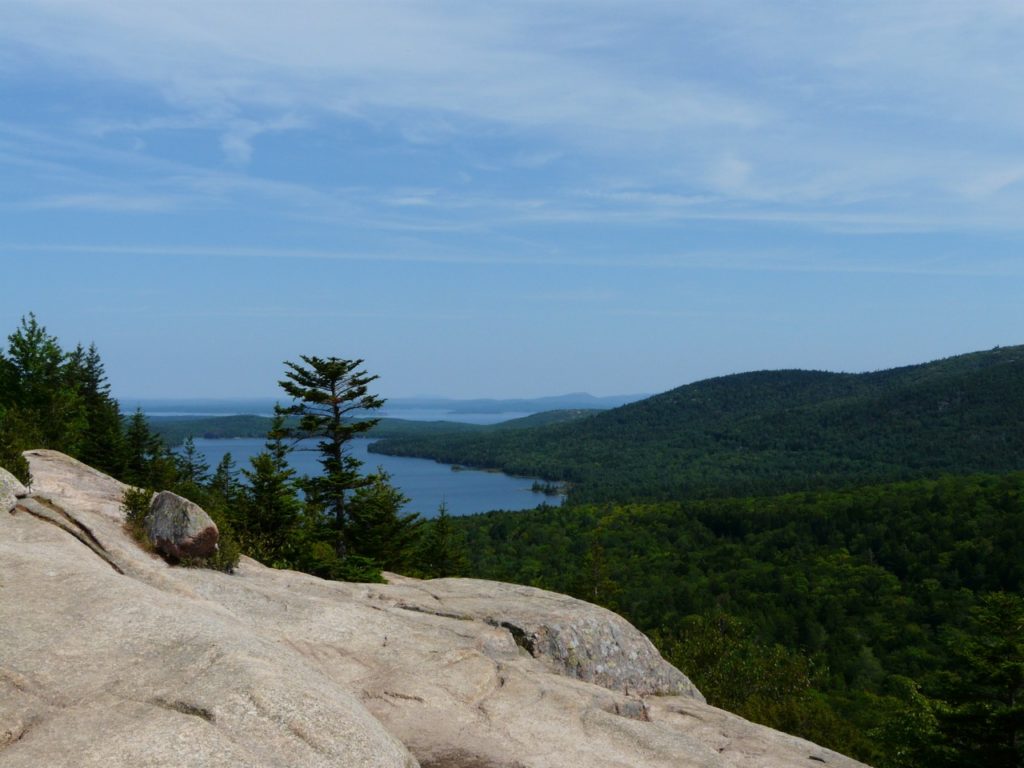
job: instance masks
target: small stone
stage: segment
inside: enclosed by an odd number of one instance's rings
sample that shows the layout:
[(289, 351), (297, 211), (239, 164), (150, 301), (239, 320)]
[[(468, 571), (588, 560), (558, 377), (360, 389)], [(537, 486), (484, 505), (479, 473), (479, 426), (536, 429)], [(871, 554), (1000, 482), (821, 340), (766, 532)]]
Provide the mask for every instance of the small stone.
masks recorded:
[(202, 558), (212, 556), (217, 549), (219, 532), (215, 523), (201, 507), (193, 502), (169, 491), (162, 491), (153, 497), (144, 525), (147, 534), (158, 551), (167, 556), (176, 559), (187, 557)]

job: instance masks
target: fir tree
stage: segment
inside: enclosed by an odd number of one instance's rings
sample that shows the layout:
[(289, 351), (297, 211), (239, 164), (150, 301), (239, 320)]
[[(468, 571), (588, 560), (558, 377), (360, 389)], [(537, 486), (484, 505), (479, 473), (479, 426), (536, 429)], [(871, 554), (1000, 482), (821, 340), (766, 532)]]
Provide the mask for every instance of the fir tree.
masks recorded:
[(78, 458), (91, 466), (114, 475), (120, 475), (124, 469), (125, 451), (122, 419), (118, 403), (111, 395), (103, 364), (95, 345), (91, 344), (87, 350), (79, 344), (69, 357), (71, 377), (76, 387), (84, 408), (85, 426)]
[(248, 484), (237, 510), (236, 527), (244, 552), (269, 565), (293, 565), (295, 547), (299, 533), (303, 506), (298, 494), (296, 473), (287, 462), (289, 449), (285, 441), (284, 418), (279, 414), (274, 419), (263, 451), (250, 459), (251, 469), (242, 469)]
[(448, 512), (446, 503), (442, 501), (438, 508), (438, 516), (430, 522), (426, 534), (422, 540), (420, 551), (420, 561), (422, 574), (429, 578), (439, 578), (464, 575), (469, 571), (469, 565), (464, 537), (452, 525), (451, 517)]
[(318, 438), (317, 446), (323, 471), (320, 476), (307, 478), (302, 482), (308, 501), (330, 519), (334, 529), (333, 543), (339, 556), (344, 557), (346, 553), (346, 527), (349, 521), (347, 508), (351, 493), (373, 481), (360, 474), (362, 463), (347, 450), (348, 443), (374, 426), (379, 419), (358, 416), (382, 407), (384, 400), (368, 392), (368, 387), (376, 378), (359, 369), (364, 360), (348, 360), (331, 357), (300, 356), (304, 365), (287, 362), (286, 378), (278, 383), (293, 400), (290, 406), (278, 408), (278, 414), (297, 416), (297, 426), (286, 429), (287, 434), (294, 439), (305, 437)]
[(346, 531), (348, 549), (372, 560), (385, 570), (400, 571), (408, 569), (412, 563), (422, 522), (418, 514), (402, 514), (401, 510), (408, 501), (407, 497), (390, 483), (390, 475), (379, 467), (378, 472), (370, 477), (371, 482), (356, 490), (349, 504), (349, 519)]

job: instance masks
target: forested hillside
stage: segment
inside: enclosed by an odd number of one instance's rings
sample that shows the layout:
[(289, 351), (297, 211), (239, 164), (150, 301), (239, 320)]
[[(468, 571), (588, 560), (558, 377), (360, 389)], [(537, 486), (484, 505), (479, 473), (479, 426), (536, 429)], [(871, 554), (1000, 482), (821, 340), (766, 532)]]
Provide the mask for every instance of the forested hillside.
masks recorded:
[(384, 453), (416, 456), (573, 483), (570, 501), (627, 501), (717, 497), (829, 488), (937, 476), (943, 473), (1000, 472), (1024, 468), (1024, 347), (1017, 346), (965, 355), (916, 366), (863, 374), (843, 374), (807, 371), (765, 371), (716, 378), (692, 384), (582, 420), (503, 433), (493, 431), (398, 437), (379, 441), (372, 449)]
[[(572, 421), (598, 413), (598, 410), (572, 409), (547, 411), (490, 425), (480, 425), (462, 422), (446, 421), (423, 421), (394, 418), (382, 418), (366, 435), (371, 438), (401, 438), (449, 435), (453, 433), (482, 434), (492, 431), (522, 429)], [(230, 415), (226, 416), (149, 416), (152, 429), (170, 446), (180, 445), (189, 437), (213, 438), (264, 437), (270, 429), (273, 421), (272, 417), (253, 415)]]
[(667, 657), (690, 674), (711, 703), (846, 752), (881, 767), (1020, 766), (1024, 676), (1024, 472), (1000, 476), (973, 476), (866, 487), (845, 491), (648, 504), (592, 505), (479, 515), (453, 520), (468, 541), (472, 576), (536, 585), (609, 606), (651, 634)]
[[(560, 411), (486, 427), (381, 421), (375, 429), (405, 443), (453, 451), (438, 458), (466, 464), (475, 449), (479, 464), (573, 479), (577, 498), (600, 498), (599, 502), (427, 521), (402, 513), (404, 498), (383, 473), (360, 477), (358, 465), (348, 466), (339, 495), (345, 514), (327, 515), (315, 495), (332, 476), (297, 477), (287, 464), (288, 444), (311, 432), (305, 402), (319, 403), (320, 386), (272, 420), (264, 451), (239, 472), (228, 455), (212, 473), (190, 440), (171, 453), (140, 411), (123, 420), (95, 348), (66, 350), (30, 314), (9, 337), (0, 357), (0, 464), (28, 479), (22, 449), (44, 446), (63, 450), (142, 489), (171, 489), (201, 503), (221, 528), (221, 549), (211, 566), (231, 570), (240, 550), (266, 563), (345, 580), (379, 578), (381, 569), (423, 576), (465, 575), (536, 585), (606, 605), (648, 632), (663, 654), (691, 676), (712, 703), (771, 726), (812, 739), (883, 768), (1020, 768), (1024, 727), (1024, 348), (999, 349), (903, 369), (860, 375), (791, 371), (753, 373), (704, 381), (610, 412)], [(319, 369), (356, 368), (361, 361), (302, 358), (306, 365), (286, 364), (303, 381)], [(237, 431), (263, 428), (253, 417), (211, 421)], [(341, 421), (331, 427), (363, 436), (373, 422)], [(875, 484), (878, 477), (914, 480)]]

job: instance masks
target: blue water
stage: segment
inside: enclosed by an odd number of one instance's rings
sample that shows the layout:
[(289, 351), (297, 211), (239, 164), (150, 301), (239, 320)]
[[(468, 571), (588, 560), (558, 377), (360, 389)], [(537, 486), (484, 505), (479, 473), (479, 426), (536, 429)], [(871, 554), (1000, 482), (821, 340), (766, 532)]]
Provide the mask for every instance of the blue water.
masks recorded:
[[(405, 513), (416, 512), (426, 518), (435, 517), (440, 503), (445, 502), (451, 515), (468, 515), (497, 509), (516, 510), (533, 508), (542, 503), (558, 505), (562, 499), (531, 491), (533, 479), (512, 477), (499, 473), (470, 470), (453, 471), (450, 465), (424, 459), (371, 454), (366, 450), (372, 439), (361, 438), (350, 441), (351, 454), (363, 462), (365, 471), (371, 472), (379, 465), (390, 474), (392, 483), (411, 499), (404, 509)], [(194, 443), (213, 469), (229, 451), (238, 468), (250, 468), (249, 459), (263, 450), (264, 440), (258, 438), (196, 439)], [(290, 465), (301, 474), (320, 474), (317, 451), (297, 450), (291, 454)]]

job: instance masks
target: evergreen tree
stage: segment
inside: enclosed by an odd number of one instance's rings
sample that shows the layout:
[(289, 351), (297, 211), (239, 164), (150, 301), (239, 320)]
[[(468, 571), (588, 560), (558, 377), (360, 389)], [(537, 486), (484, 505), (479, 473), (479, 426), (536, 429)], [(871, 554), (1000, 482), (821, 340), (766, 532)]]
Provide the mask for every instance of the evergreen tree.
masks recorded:
[(453, 528), (450, 514), (448, 512), (446, 503), (442, 501), (438, 508), (438, 516), (429, 522), (426, 535), (422, 537), (420, 559), (422, 574), (429, 578), (440, 578), (464, 575), (469, 571), (469, 565), (465, 540), (462, 532)]
[(10, 472), (25, 484), (30, 484), (31, 480), (28, 463), (22, 454), (24, 450), (31, 448), (33, 444), (25, 439), (25, 432), (21, 425), (20, 415), (16, 409), (0, 405), (0, 466)]
[(360, 414), (380, 408), (385, 401), (369, 392), (368, 385), (378, 378), (358, 369), (364, 360), (348, 360), (330, 357), (301, 356), (302, 365), (286, 361), (286, 378), (278, 383), (293, 400), (290, 406), (278, 408), (278, 414), (298, 417), (297, 425), (286, 430), (288, 435), (297, 440), (304, 437), (318, 438), (317, 448), (323, 470), (321, 476), (306, 478), (302, 483), (309, 502), (331, 521), (334, 530), (333, 543), (338, 556), (345, 557), (347, 540), (345, 530), (349, 522), (347, 506), (352, 493), (372, 481), (360, 473), (362, 463), (347, 450), (348, 443), (373, 427), (379, 419), (361, 417)]
[(402, 515), (401, 510), (408, 501), (407, 497), (390, 484), (390, 475), (379, 467), (378, 472), (370, 477), (370, 483), (361, 487), (355, 491), (349, 503), (349, 520), (345, 531), (349, 550), (372, 560), (382, 569), (396, 571), (407, 570), (412, 564), (421, 526), (423, 522), (416, 513)]
[(285, 442), (284, 418), (279, 413), (275, 418), (268, 436), (264, 451), (250, 459), (251, 469), (241, 470), (248, 483), (236, 512), (236, 527), (243, 550), (251, 556), (269, 565), (293, 565), (294, 551), (300, 529), (303, 506), (298, 494), (296, 473), (287, 462), (289, 449)]
[(190, 434), (185, 440), (181, 449), (174, 457), (174, 461), (177, 472), (177, 484), (185, 488), (203, 486), (210, 482), (209, 465), (195, 446), (194, 439)]
[(956, 765), (1001, 768), (1018, 768), (1024, 764), (1024, 598), (1017, 594), (997, 592), (983, 596), (981, 604), (973, 608), (968, 632), (951, 636), (951, 649), (958, 663), (945, 673), (948, 709), (939, 717), (942, 728), (954, 749)]
[(37, 447), (52, 448), (75, 456), (79, 451), (86, 425), (84, 405), (77, 388), (68, 359), (56, 339), (31, 314), (22, 318), (19, 328), (8, 337), (8, 352), (5, 369), (7, 409), (18, 411), (22, 429), (29, 429)]
[(86, 350), (79, 344), (69, 357), (70, 374), (84, 407), (85, 426), (78, 458), (87, 464), (110, 474), (119, 475), (124, 471), (125, 451), (122, 419), (117, 401), (112, 397), (102, 361), (94, 343)]
[(228, 451), (218, 464), (209, 482), (209, 490), (221, 499), (228, 510), (234, 509), (241, 493), (241, 489), (237, 478), (238, 472), (232, 456)]
[(125, 460), (124, 481), (138, 487), (161, 490), (170, 488), (175, 484), (177, 472), (173, 458), (168, 453), (159, 436), (150, 431), (148, 423), (141, 410), (137, 409), (129, 420), (125, 435)]

